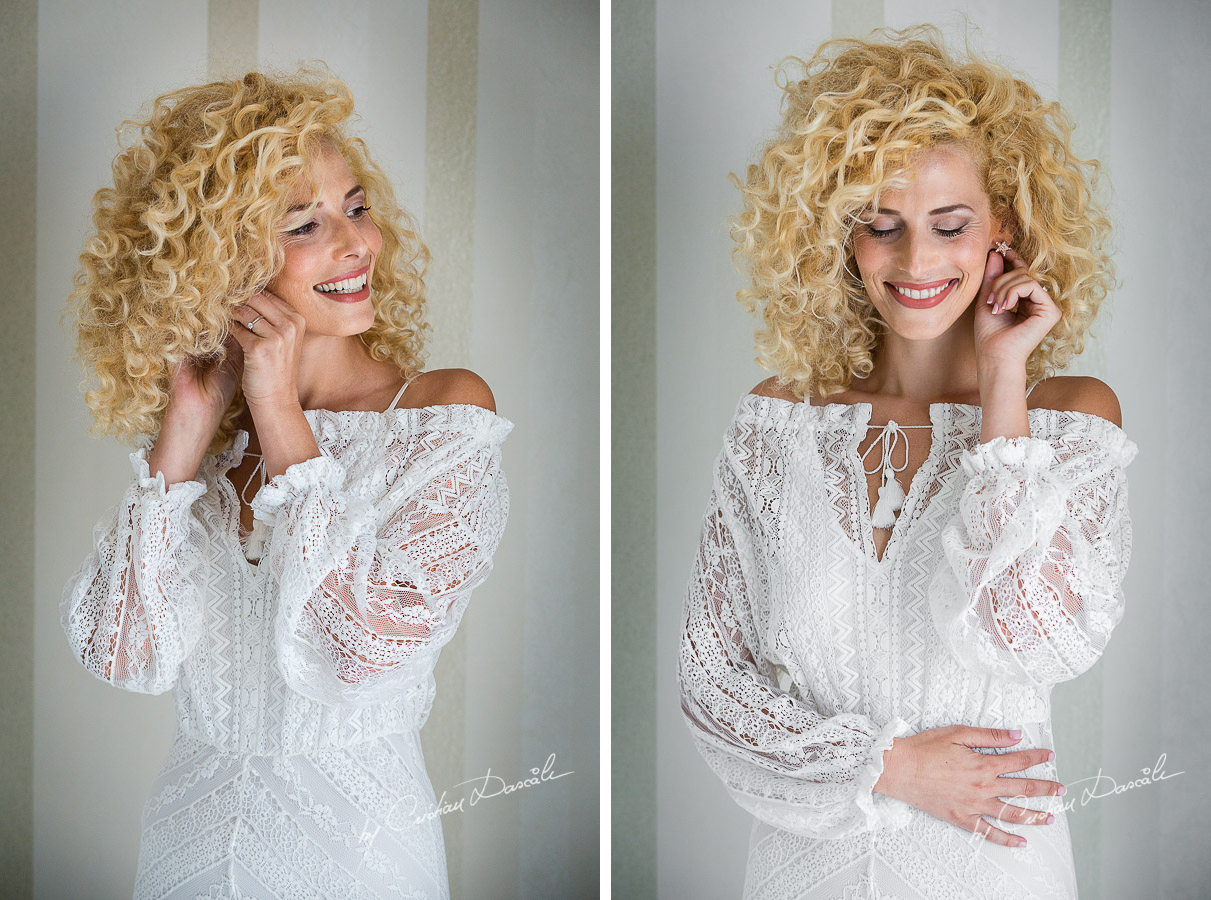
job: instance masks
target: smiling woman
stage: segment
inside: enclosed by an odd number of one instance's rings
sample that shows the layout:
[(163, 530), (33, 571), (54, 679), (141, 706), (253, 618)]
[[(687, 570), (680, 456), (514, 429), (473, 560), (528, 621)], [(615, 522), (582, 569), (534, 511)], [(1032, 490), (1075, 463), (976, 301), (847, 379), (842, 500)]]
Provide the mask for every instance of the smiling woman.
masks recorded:
[(498, 415), (488, 386), (469, 370), (421, 371), (426, 250), (361, 141), (343, 131), (354, 105), (346, 85), (318, 71), (285, 79), (252, 72), (239, 81), (208, 83), (162, 96), (114, 164), (114, 186), (96, 192), (94, 221), (72, 297), (79, 357), (98, 383), (86, 396), (97, 428), (140, 445), (129, 457), (134, 474), (119, 505), (94, 530), (94, 547), (63, 590), (60, 621), (75, 655), (93, 676), (127, 691), (175, 695), (178, 731), (144, 808), (135, 897), (268, 896), (449, 897), (440, 818), (422, 815), (435, 805), (418, 738), (434, 698), (434, 662), (456, 631), (472, 590), (487, 578), (509, 509), (499, 447), (513, 425)]
[(1074, 863), (1053, 746), (1049, 703), (1053, 686), (1080, 676), (1097, 661), (1123, 614), (1122, 584), (1132, 547), (1125, 469), (1138, 450), (1123, 432), (1114, 391), (1096, 379), (1049, 377), (1075, 354), (1114, 277), (1104, 243), (1109, 226), (1091, 191), (1090, 165), (1071, 156), (1067, 117), (1022, 80), (985, 59), (952, 57), (936, 29), (927, 26), (865, 40), (827, 41), (794, 79), (786, 76), (783, 126), (749, 169), (734, 235), (752, 282), (739, 296), (762, 315), (758, 359), (776, 374), (741, 398), (720, 453), (683, 609), (679, 672), (683, 715), (697, 748), (739, 805), (753, 814), (744, 897), (768, 900), (821, 898), (1076, 897)]

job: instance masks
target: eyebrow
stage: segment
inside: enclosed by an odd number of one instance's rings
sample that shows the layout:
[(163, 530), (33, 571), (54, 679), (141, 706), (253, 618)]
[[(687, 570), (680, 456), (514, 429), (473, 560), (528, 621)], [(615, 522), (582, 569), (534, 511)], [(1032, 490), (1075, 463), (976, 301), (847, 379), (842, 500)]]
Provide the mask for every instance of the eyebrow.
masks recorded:
[[(288, 214), (306, 209), (311, 205), (308, 203), (291, 205), (287, 210)], [(360, 191), (365, 189), (359, 184), (352, 187), (343, 199), (347, 201)], [(322, 207), (323, 203), (321, 202), (316, 204), (316, 208)]]
[[(960, 203), (938, 208), (930, 211), (929, 215), (940, 215), (960, 210), (965, 210), (974, 213), (974, 209), (965, 204)], [(882, 207), (877, 210), (877, 214), (894, 215), (900, 215), (899, 211)]]

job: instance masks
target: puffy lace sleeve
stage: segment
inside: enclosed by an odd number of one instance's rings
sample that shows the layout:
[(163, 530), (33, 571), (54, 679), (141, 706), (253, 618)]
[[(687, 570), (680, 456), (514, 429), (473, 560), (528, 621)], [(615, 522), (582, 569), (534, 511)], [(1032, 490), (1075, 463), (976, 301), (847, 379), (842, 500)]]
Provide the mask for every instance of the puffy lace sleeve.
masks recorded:
[(326, 454), (292, 465), (260, 490), (250, 506), (272, 529), (260, 565), (268, 566), (280, 589), (274, 639), (283, 677), (296, 692), (329, 705), (370, 705), (395, 696), (418, 670), (431, 668), (441, 647), (452, 638), (473, 589), (488, 576), (508, 512), (507, 486), (500, 464), (500, 444), (513, 425), (487, 410), (469, 405), (407, 411), (425, 417), (419, 427), (391, 432), (375, 458), (356, 457), (357, 468), (386, 473), (382, 484), (368, 494), (354, 485), (364, 480), (341, 460)]
[(952, 653), (970, 670), (1027, 685), (1044, 686), (1072, 679), (1089, 669), (1100, 656), (1125, 609), (1121, 585), (1129, 563), (1132, 537), (1125, 468), (1139, 451), (1114, 423), (1091, 414), (1046, 410), (1049, 437), (998, 437), (962, 454), (962, 469), (967, 478), (957, 511), (941, 535), (946, 557), (930, 584), (930, 604), (935, 626)]
[(911, 806), (871, 790), (883, 772), (884, 753), (896, 737), (912, 733), (910, 726), (899, 717), (879, 726), (862, 714), (821, 715), (811, 704), (779, 688), (777, 671), (761, 649), (777, 550), (778, 491), (782, 463), (759, 423), (737, 419), (716, 465), (713, 490), (701, 531), (700, 544), (684, 604), (679, 663), (679, 682), (683, 713), (697, 748), (739, 805), (758, 818), (784, 830), (812, 838), (840, 838), (869, 828), (902, 827), (911, 817)]
[(151, 478), (146, 446), (129, 455), (135, 476), (113, 513), (101, 519), (93, 529), (93, 550), (65, 586), (60, 604), (61, 624), (73, 651), (88, 671), (112, 685), (135, 692), (160, 694), (175, 686), (182, 664), (200, 639), (204, 628), (198, 571), (206, 562), (206, 535), (200, 522), (192, 513), (193, 502), (207, 490), (200, 481), (183, 481), (167, 487), (162, 472)]

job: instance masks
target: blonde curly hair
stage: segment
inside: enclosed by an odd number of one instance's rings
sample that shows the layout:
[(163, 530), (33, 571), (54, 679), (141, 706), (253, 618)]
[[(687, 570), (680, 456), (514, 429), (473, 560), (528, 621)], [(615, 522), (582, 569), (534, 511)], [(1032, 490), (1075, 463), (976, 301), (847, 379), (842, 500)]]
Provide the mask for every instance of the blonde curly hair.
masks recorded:
[[(796, 395), (826, 397), (849, 388), (852, 378), (871, 374), (874, 353), (887, 326), (867, 298), (854, 256), (852, 234), (862, 211), (877, 205), (880, 191), (902, 185), (915, 153), (944, 143), (967, 147), (981, 174), (993, 216), (1007, 225), (1014, 247), (1062, 311), (1062, 318), (1031, 354), (1026, 365), (1028, 383), (1055, 373), (1083, 350), (1084, 335), (1115, 280), (1109, 247), (1110, 223), (1095, 195), (1102, 174), (1098, 161), (1077, 158), (1069, 144), (1074, 125), (1056, 102), (1045, 102), (1031, 86), (1001, 66), (968, 53), (965, 61), (952, 58), (937, 27), (921, 26), (900, 31), (881, 29), (881, 42), (841, 38), (823, 43), (808, 62), (791, 56), (778, 67), (778, 84), (784, 90), (782, 123), (742, 182), (733, 174), (730, 178), (742, 190), (743, 212), (732, 221), (733, 253), (752, 282), (736, 298), (764, 321), (757, 335), (757, 361)], [(793, 81), (787, 68), (798, 64), (803, 76)]]
[[(87, 237), (64, 315), (75, 315), (76, 357), (97, 384), (84, 395), (94, 420), (89, 432), (147, 446), (163, 424), (174, 367), (189, 355), (208, 361), (223, 358), (234, 310), (267, 285), (283, 266), (282, 229), (294, 189), (310, 180), (309, 167), (326, 146), (337, 149), (364, 190), (383, 241), (371, 282), (375, 324), (360, 337), (374, 360), (394, 362), (408, 376), (421, 369), (425, 297), (423, 278), (430, 257), (412, 218), (397, 205), (390, 180), (370, 156), (364, 142), (344, 130), (354, 111), (351, 90), (325, 68), (305, 68), (291, 75), (250, 72), (238, 81), (214, 81), (157, 96), (147, 120), (125, 120), (118, 129), (121, 150), (113, 162), (113, 186), (98, 190), (92, 200), (94, 233)], [(238, 390), (207, 452), (229, 447), (246, 402)]]

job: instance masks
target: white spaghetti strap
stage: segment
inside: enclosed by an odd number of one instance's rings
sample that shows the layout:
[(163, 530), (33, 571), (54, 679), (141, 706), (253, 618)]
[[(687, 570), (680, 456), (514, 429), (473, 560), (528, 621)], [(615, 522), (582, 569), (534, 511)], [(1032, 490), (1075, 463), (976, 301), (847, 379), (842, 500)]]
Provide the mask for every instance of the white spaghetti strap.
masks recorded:
[(1026, 397), (1030, 397), (1029, 396), (1031, 392), (1041, 382), (1036, 382), (1029, 387), (1026, 392)]
[(417, 372), (407, 379), (402, 386), (385, 412), (390, 411), (395, 408), (407, 388), (421, 373)]

